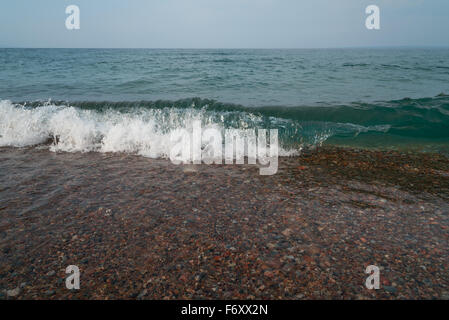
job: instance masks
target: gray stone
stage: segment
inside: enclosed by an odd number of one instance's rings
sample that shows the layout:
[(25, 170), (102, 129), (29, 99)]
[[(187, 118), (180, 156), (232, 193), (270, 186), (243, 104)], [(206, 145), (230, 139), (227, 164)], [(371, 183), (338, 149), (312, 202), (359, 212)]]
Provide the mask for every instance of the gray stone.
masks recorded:
[(397, 290), (395, 287), (391, 286), (386, 286), (382, 287), (388, 292), (390, 293), (394, 293), (398, 291)]
[(18, 287), (16, 288), (11, 290), (7, 290), (7, 296), (10, 297), (15, 297), (19, 295), (20, 293), (20, 288)]

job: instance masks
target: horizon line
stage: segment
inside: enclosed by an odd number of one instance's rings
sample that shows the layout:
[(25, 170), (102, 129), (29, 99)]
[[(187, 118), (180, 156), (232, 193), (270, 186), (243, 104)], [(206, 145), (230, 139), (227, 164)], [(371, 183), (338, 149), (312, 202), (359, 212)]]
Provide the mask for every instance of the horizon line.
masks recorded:
[(275, 47), (271, 48), (261, 47), (49, 47), (5, 46), (0, 46), (0, 49), (102, 49), (121, 50), (131, 49), (142, 50), (306, 50), (329, 49), (382, 49), (409, 48), (449, 48), (449, 45), (386, 45), (384, 46), (381, 45), (377, 46), (347, 46), (325, 47)]

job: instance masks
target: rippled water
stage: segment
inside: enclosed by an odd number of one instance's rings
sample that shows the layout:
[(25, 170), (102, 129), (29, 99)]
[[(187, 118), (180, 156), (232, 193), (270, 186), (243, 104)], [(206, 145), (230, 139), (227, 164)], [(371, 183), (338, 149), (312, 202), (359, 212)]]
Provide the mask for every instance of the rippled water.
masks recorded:
[(160, 156), (169, 131), (179, 127), (188, 128), (194, 119), (202, 119), (203, 124), (239, 128), (278, 128), (281, 132), (281, 144), (294, 148), (305, 144), (330, 143), (366, 147), (397, 148), (411, 148), (446, 152), (449, 148), (449, 72), (449, 49), (328, 49), (306, 50), (181, 50), (117, 49), (0, 49), (0, 146), (24, 146), (44, 143), (47, 139), (58, 135), (60, 144), (56, 149), (68, 151), (105, 150), (139, 152), (144, 148), (153, 156)]
[(166, 99), (175, 100), (191, 97), (214, 99), (222, 102), (256, 106), (269, 105), (290, 105), (294, 106), (321, 103), (336, 103), (360, 101), (366, 102), (379, 100), (384, 101), (406, 98), (420, 98), (434, 96), (442, 92), (449, 93), (449, 49), (328, 49), (306, 50), (187, 50), (107, 49), (0, 49), (0, 98), (16, 101), (41, 99), (129, 101)]

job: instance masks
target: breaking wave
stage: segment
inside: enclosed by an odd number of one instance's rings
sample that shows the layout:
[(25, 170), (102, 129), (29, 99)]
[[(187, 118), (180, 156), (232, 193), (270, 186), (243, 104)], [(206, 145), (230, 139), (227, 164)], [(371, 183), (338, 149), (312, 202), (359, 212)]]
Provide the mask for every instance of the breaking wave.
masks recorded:
[(196, 98), (173, 101), (91, 102), (65, 102), (59, 101), (14, 103), (6, 100), (0, 100), (0, 146), (25, 147), (46, 144), (51, 151), (78, 152), (120, 152), (133, 153), (154, 158), (169, 156), (170, 133), (177, 129), (191, 130), (194, 121), (200, 120), (203, 127), (213, 127), (220, 130), (231, 128), (240, 129), (279, 129), (280, 155), (293, 155), (304, 147), (320, 145), (333, 139), (349, 142), (369, 136), (387, 143), (390, 136), (420, 139), (431, 139), (447, 141), (449, 137), (449, 97), (442, 95), (434, 98), (418, 99), (406, 99), (375, 104), (355, 103), (351, 105), (312, 107), (270, 107), (248, 108), (240, 105), (226, 104), (211, 100)]

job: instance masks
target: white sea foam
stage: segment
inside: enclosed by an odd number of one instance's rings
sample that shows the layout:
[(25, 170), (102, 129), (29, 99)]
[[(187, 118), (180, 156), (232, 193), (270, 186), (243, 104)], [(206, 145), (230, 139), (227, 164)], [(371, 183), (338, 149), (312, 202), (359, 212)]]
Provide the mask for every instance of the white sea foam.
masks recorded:
[[(14, 104), (3, 99), (0, 103), (0, 146), (9, 146), (20, 147), (40, 145), (51, 139), (55, 142), (50, 147), (50, 151), (79, 152), (126, 152), (154, 158), (168, 158), (170, 154), (170, 135), (173, 130), (180, 129), (187, 129), (190, 133), (194, 120), (200, 120), (205, 128), (225, 129), (225, 113), (208, 113), (201, 109), (189, 108), (137, 109), (126, 112), (120, 112), (109, 109), (101, 112), (62, 105), (55, 105), (49, 104), (34, 108)], [(247, 128), (263, 121), (253, 114), (245, 113), (244, 118), (240, 117), (237, 124), (241, 128)], [(280, 148), (279, 155), (286, 156), (296, 155), (299, 149), (291, 149), (287, 150)]]

